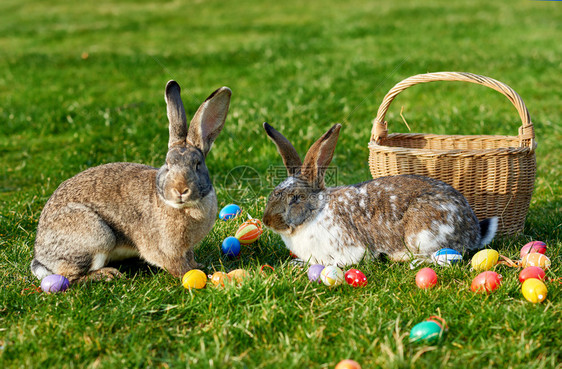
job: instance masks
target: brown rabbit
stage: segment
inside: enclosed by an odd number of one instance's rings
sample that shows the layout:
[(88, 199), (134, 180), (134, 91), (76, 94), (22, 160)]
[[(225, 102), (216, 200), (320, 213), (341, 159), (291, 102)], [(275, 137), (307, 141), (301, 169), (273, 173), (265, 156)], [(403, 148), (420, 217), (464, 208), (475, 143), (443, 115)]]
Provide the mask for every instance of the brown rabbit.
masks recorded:
[(385, 254), (392, 260), (405, 261), (414, 257), (429, 260), (432, 253), (442, 248), (451, 248), (461, 252), (482, 247), (493, 239), (497, 226), (497, 217), (479, 222), (463, 195), (446, 183), (426, 177), (413, 175), (403, 175), (383, 177), (354, 185), (326, 188), (324, 182), (324, 174), (333, 157), (341, 125), (336, 124), (313, 144), (307, 153), (303, 163), (293, 146), (287, 139), (268, 124), (264, 123), (266, 132), (276, 145), (290, 176), (275, 188), (269, 198), (263, 217), (264, 224), (280, 235), (290, 251), (306, 262), (342, 266), (358, 263), (364, 257)]
[(226, 86), (214, 91), (199, 108), (192, 120), (188, 130), (186, 116), (180, 93), (180, 86), (174, 81), (169, 81), (166, 86), (165, 93), (169, 123), (169, 143), (165, 164), (160, 168), (131, 163), (112, 163), (88, 169), (62, 183), (46, 203), (39, 220), (31, 269), (34, 275), (40, 279), (51, 274), (61, 274), (72, 282), (85, 279), (111, 278), (119, 273), (116, 269), (105, 267), (109, 261), (139, 256), (151, 264), (165, 269), (177, 278), (198, 265), (194, 260), (193, 247), (208, 234), (215, 222), (217, 210), (217, 200), (204, 159), (223, 127), (228, 112), (231, 92)]

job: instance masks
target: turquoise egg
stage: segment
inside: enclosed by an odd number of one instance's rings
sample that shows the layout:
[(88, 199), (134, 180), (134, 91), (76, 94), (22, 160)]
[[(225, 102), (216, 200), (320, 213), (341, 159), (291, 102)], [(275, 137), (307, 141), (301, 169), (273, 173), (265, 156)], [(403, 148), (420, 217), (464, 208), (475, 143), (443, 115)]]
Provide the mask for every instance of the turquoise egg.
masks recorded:
[(440, 339), (443, 333), (443, 329), (439, 324), (434, 321), (424, 321), (417, 324), (411, 329), (409, 338), (410, 342), (417, 343), (433, 344), (437, 343)]
[(229, 204), (224, 207), (219, 213), (219, 218), (224, 221), (229, 220), (234, 218), (240, 214), (241, 210), (239, 206), (235, 204)]

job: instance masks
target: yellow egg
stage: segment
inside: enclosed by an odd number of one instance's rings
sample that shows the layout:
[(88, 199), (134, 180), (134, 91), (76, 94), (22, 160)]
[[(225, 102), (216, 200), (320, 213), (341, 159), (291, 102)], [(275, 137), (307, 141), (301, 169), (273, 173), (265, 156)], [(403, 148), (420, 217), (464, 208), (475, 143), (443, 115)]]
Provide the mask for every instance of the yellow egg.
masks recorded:
[(532, 303), (536, 303), (544, 301), (547, 295), (547, 288), (545, 284), (541, 281), (535, 278), (531, 278), (524, 281), (522, 285), (522, 293), (525, 298)]
[(551, 263), (550, 259), (545, 255), (540, 253), (529, 253), (522, 258), (521, 263), (521, 267), (525, 268), (529, 266), (536, 266), (540, 267), (545, 271), (550, 267)]
[(486, 271), (490, 269), (498, 263), (499, 253), (495, 250), (489, 249), (485, 249), (476, 253), (473, 257), (471, 262), (472, 268), (476, 271)]
[(239, 283), (243, 281), (243, 279), (247, 278), (249, 277), (249, 273), (246, 270), (242, 269), (235, 269), (228, 273), (228, 277), (232, 280)]
[(203, 271), (196, 269), (194, 269), (189, 271), (184, 275), (182, 279), (182, 283), (185, 288), (190, 289), (194, 288), (197, 289), (201, 289), (205, 287), (207, 281), (207, 277)]
[(210, 279), (212, 283), (216, 286), (224, 286), (225, 282), (225, 278), (227, 281), (231, 279), (230, 278), (226, 273), (219, 271), (213, 274)]

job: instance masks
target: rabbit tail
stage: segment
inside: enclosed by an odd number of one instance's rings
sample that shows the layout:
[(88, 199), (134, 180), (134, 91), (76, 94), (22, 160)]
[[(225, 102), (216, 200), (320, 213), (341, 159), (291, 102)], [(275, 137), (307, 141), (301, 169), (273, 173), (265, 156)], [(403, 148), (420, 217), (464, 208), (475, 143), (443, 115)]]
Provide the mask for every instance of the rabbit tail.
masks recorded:
[(493, 217), (480, 221), (480, 231), (481, 237), (480, 248), (482, 248), (493, 240), (498, 228), (498, 217)]
[(49, 275), (55, 274), (54, 273), (36, 259), (34, 258), (31, 263), (31, 270), (34, 275), (40, 280)]

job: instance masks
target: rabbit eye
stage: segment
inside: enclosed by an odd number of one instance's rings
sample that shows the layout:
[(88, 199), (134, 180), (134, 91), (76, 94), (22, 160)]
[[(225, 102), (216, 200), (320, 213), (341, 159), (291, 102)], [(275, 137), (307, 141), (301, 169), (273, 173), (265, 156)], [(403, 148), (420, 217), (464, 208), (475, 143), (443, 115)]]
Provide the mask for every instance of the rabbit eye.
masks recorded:
[(299, 202), (300, 198), (300, 196), (298, 195), (292, 195), (291, 197), (290, 195), (289, 201), (289, 205), (295, 204), (295, 203)]
[(200, 167), (200, 163), (197, 163), (196, 166), (196, 171), (199, 171)]

